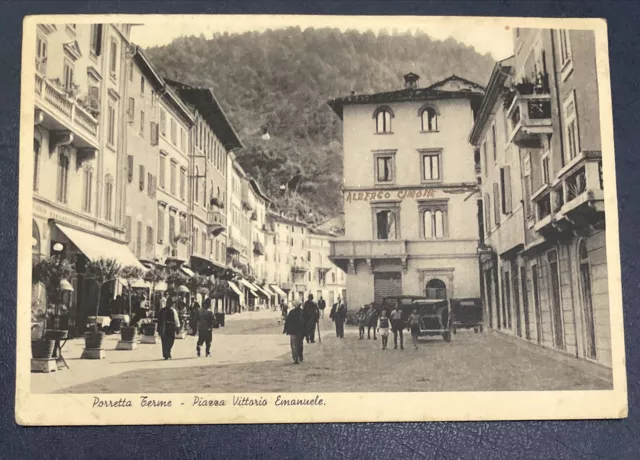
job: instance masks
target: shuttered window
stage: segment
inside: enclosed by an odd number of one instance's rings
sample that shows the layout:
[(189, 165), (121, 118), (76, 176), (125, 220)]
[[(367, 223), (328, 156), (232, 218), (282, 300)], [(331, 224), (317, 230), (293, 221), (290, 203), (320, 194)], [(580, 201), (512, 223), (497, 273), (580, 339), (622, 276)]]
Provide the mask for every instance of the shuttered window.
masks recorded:
[(491, 227), (491, 222), (490, 218), (491, 214), (490, 201), (490, 195), (487, 193), (485, 193), (484, 202), (484, 207), (485, 229), (485, 235), (487, 235), (487, 237)]
[(382, 302), (385, 297), (393, 297), (402, 295), (402, 280), (401, 273), (397, 272), (392, 272), (388, 273), (374, 273), (374, 302)]
[(158, 219), (157, 227), (158, 231), (157, 232), (157, 239), (158, 243), (163, 243), (164, 232), (165, 226), (165, 214), (163, 209), (162, 208), (158, 208), (158, 212), (157, 221)]
[(150, 142), (152, 146), (158, 145), (158, 124), (154, 122), (150, 122)]
[(532, 188), (531, 183), (531, 162), (530, 155), (528, 155), (524, 158), (523, 177), (523, 188), (524, 198), (523, 196), (525, 215), (527, 219), (533, 219), (533, 213), (531, 199)]
[(131, 220), (131, 216), (125, 216), (125, 238), (127, 242), (131, 242), (131, 226), (132, 222)]
[(499, 226), (500, 220), (500, 198), (499, 187), (498, 183), (494, 183), (493, 186), (493, 194), (494, 204), (493, 208), (494, 216), (494, 223)]
[(503, 214), (508, 214), (512, 212), (511, 182), (510, 171), (510, 166), (506, 166), (500, 169), (502, 201), (502, 210)]
[(144, 165), (139, 165), (139, 189), (142, 191), (144, 191), (145, 185), (145, 169)]
[(134, 163), (134, 159), (133, 155), (128, 155), (127, 160), (128, 160), (127, 167), (128, 181), (131, 182), (133, 181), (133, 173)]

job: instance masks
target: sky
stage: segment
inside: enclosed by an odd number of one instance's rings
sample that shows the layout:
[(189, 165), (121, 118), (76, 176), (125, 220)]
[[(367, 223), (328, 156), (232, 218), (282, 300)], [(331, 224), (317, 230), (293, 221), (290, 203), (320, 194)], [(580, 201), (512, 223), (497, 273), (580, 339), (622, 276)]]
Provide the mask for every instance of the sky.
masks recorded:
[(370, 29), (375, 32), (385, 28), (390, 34), (395, 28), (399, 32), (420, 30), (435, 39), (445, 40), (450, 37), (467, 45), (473, 46), (480, 53), (490, 53), (495, 60), (500, 60), (513, 55), (513, 41), (508, 18), (474, 18), (450, 17), (352, 16), (348, 17), (342, 16), (223, 16), (206, 15), (184, 16), (165, 16), (156, 15), (144, 17), (144, 23), (133, 28), (131, 40), (144, 48), (159, 45), (167, 45), (177, 37), (203, 34), (208, 39), (216, 32), (241, 33), (249, 31), (261, 31), (296, 26), (304, 29), (308, 27), (331, 27), (343, 30), (352, 29), (363, 31)]

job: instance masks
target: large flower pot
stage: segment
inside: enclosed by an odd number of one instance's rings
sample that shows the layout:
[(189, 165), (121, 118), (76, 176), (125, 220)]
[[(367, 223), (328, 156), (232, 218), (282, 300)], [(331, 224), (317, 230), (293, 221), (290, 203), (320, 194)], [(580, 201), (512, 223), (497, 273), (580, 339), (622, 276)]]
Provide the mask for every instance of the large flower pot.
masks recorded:
[(85, 332), (84, 339), (85, 337), (85, 349), (94, 350), (98, 350), (102, 349), (103, 342), (104, 338), (104, 333), (99, 331), (97, 332), (91, 331), (89, 332)]
[(132, 326), (122, 326), (120, 330), (121, 336), (121, 340), (125, 342), (131, 342), (135, 340), (136, 336), (136, 327)]
[(66, 339), (68, 335), (68, 331), (64, 330), (47, 330), (45, 333), (45, 338), (49, 340), (62, 340)]
[(141, 326), (143, 334), (143, 335), (148, 336), (155, 336), (157, 325), (157, 323), (146, 323)]
[(53, 353), (55, 342), (56, 341), (44, 339), (42, 340), (31, 341), (32, 354), (32, 358), (37, 359), (51, 359)]

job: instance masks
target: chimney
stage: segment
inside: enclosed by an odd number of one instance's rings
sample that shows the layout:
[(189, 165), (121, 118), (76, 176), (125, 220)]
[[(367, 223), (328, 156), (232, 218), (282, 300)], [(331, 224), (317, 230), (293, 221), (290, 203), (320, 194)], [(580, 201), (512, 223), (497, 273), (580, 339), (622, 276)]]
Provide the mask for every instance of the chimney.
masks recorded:
[(409, 73), (404, 76), (405, 85), (405, 89), (416, 89), (418, 85), (417, 84), (420, 77), (417, 74), (413, 73)]

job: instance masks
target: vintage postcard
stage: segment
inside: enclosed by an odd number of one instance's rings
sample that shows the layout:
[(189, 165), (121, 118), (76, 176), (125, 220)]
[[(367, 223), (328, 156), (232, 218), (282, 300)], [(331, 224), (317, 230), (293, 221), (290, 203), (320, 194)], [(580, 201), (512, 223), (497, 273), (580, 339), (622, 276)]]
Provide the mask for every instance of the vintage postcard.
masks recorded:
[(16, 419), (22, 425), (81, 425), (624, 418), (628, 415), (607, 26), (603, 20), (453, 17), (225, 16), (108, 16), (30, 16), (24, 22), (21, 101)]

